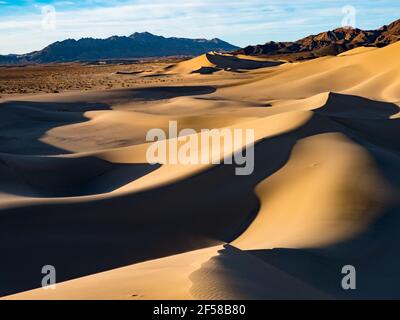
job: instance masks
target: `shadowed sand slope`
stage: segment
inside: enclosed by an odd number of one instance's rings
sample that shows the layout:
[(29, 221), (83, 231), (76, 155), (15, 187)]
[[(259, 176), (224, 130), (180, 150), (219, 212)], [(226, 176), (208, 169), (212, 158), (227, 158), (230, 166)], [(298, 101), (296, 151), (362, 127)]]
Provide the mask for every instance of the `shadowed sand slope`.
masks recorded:
[[(229, 66), (233, 69), (247, 69), (246, 73), (220, 73), (205, 77), (188, 75), (199, 68), (239, 62), (225, 55), (206, 55), (174, 66), (168, 71), (181, 74), (184, 84), (177, 86), (151, 87), (93, 93), (68, 93), (55, 96), (24, 97), (18, 102), (5, 101), (0, 105), (0, 112), (15, 124), (9, 128), (6, 121), (1, 122), (0, 132), (5, 144), (0, 143), (0, 246), (5, 262), (0, 265), (0, 295), (10, 299), (270, 299), (400, 298), (397, 288), (400, 284), (398, 247), (400, 173), (399, 73), (399, 43), (382, 49), (362, 50), (354, 54), (257, 69)], [(146, 163), (146, 131), (152, 128), (167, 129), (169, 120), (177, 120), (180, 128), (191, 127), (198, 133), (203, 128), (253, 128), (256, 137), (254, 173), (248, 176), (236, 176), (233, 165), (150, 165)], [(353, 264), (358, 272), (358, 291), (341, 290), (342, 266)], [(41, 267), (48, 264), (57, 267), (57, 290), (40, 290)], [(27, 137), (12, 144), (21, 135)]]

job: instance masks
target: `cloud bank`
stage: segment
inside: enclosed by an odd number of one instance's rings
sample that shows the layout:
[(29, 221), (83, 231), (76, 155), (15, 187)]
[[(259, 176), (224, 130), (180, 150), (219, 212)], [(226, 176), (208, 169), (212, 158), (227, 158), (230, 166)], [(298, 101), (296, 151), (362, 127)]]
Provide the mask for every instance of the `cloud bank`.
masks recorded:
[[(128, 35), (134, 32), (148, 31), (159, 35), (196, 38), (220, 38), (240, 46), (261, 43), (271, 40), (294, 40), (309, 34), (339, 27), (343, 18), (342, 8), (347, 5), (353, 5), (357, 10), (357, 22), (359, 28), (375, 28), (398, 18), (397, 14), (400, 10), (400, 2), (396, 0), (355, 0), (351, 1), (333, 0), (316, 1), (312, 0), (294, 0), (286, 3), (276, 0), (192, 0), (186, 1), (176, 0), (134, 1), (113, 0), (109, 1), (97, 0), (67, 1), (13, 1), (12, 4), (6, 1), (0, 1), (0, 54), (23, 53), (41, 49), (52, 42), (69, 38), (94, 37), (103, 38), (115, 35)], [(55, 24), (50, 27), (45, 27), (49, 21), (43, 23), (43, 7), (49, 5), (55, 8)]]

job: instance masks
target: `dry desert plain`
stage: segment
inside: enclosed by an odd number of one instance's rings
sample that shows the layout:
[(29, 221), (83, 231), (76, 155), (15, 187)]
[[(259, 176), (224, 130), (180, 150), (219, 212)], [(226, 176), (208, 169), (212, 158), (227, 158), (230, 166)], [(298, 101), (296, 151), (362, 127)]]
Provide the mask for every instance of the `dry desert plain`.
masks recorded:
[[(400, 211), (399, 200), (400, 176), (400, 42), (381, 48), (359, 48), (340, 55), (299, 62), (269, 61), (259, 58), (211, 53), (186, 61), (130, 66), (97, 66), (85, 77), (87, 65), (49, 66), (57, 69), (57, 75), (45, 80), (21, 79), (17, 73), (11, 88), (10, 79), (1, 68), (0, 85), (0, 241), (2, 260), (0, 267), (0, 295), (5, 299), (306, 299), (400, 298)], [(177, 121), (179, 128), (192, 128), (197, 131), (208, 128), (250, 128), (256, 131), (254, 174), (238, 177), (233, 165), (181, 164), (150, 165), (146, 161), (146, 133), (153, 128), (167, 129), (170, 120)], [(43, 264), (56, 266), (58, 283), (55, 290), (40, 288)], [(357, 290), (343, 290), (341, 283), (344, 265), (354, 265), (357, 271)], [(37, 83), (46, 85), (41, 93)]]

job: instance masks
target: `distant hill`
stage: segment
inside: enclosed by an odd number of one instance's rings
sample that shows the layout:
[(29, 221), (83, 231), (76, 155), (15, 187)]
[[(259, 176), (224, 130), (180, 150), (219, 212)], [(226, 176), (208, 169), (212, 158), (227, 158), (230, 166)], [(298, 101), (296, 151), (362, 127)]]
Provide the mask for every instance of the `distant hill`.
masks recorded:
[(130, 36), (115, 36), (105, 39), (84, 38), (79, 40), (70, 39), (52, 44), (42, 50), (22, 55), (10, 55), (0, 56), (0, 64), (33, 63), (67, 62), (80, 61), (90, 61), (104, 59), (123, 59), (174, 56), (194, 56), (206, 53), (210, 51), (233, 51), (239, 48), (217, 38), (211, 40), (203, 39), (167, 38), (146, 32), (142, 33), (135, 33)]
[(249, 46), (236, 52), (240, 54), (273, 56), (283, 58), (289, 58), (289, 60), (297, 60), (306, 59), (329, 55), (336, 55), (349, 50), (362, 46), (383, 47), (399, 40), (400, 36), (400, 19), (388, 25), (384, 26), (377, 30), (370, 30), (366, 31), (354, 28), (339, 28), (334, 30), (321, 33), (317, 35), (312, 35), (294, 42), (268, 42), (263, 45)]

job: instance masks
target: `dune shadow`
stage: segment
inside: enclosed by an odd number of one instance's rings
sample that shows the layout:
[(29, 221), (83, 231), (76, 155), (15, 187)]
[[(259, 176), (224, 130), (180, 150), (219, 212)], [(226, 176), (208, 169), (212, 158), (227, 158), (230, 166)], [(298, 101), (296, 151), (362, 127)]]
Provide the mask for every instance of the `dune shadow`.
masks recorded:
[[(386, 211), (384, 215), (365, 232), (349, 240), (329, 246), (319, 248), (259, 250), (251, 250), (246, 252), (256, 257), (299, 280), (304, 282), (337, 299), (400, 299), (400, 275), (398, 271), (400, 267), (400, 257), (398, 253), (398, 248), (400, 241), (398, 230), (400, 226), (400, 206), (396, 206)], [(344, 276), (341, 269), (347, 265), (355, 266), (356, 273), (356, 290), (344, 290), (341, 283)]]
[(111, 110), (110, 105), (99, 103), (73, 103), (18, 101), (5, 102), (0, 103), (0, 153), (31, 155), (53, 155), (71, 153), (67, 151), (45, 143), (41, 142), (40, 138), (50, 130), (57, 127), (89, 121), (88, 118), (84, 116), (84, 112), (96, 110)]
[[(397, 201), (390, 203), (379, 219), (371, 224), (368, 230), (349, 239), (332, 245), (318, 248), (258, 250), (248, 250), (240, 253), (240, 257), (246, 261), (252, 261), (249, 255), (263, 262), (265, 275), (253, 276), (255, 265), (241, 268), (230, 258), (232, 251), (226, 249), (206, 263), (190, 276), (193, 283), (192, 292), (201, 293), (203, 277), (210, 278), (209, 286), (214, 286), (213, 290), (230, 289), (225, 292), (224, 299), (248, 298), (259, 299), (296, 299), (300, 298), (305, 299), (388, 299), (400, 299), (400, 272), (400, 256), (398, 255), (400, 219), (400, 208), (398, 197), (400, 186), (400, 142), (397, 138), (400, 132), (400, 119), (388, 119), (399, 112), (399, 107), (394, 104), (370, 100), (363, 98), (332, 93), (324, 106), (314, 111), (314, 116), (302, 127), (292, 132), (262, 141), (256, 145), (256, 174), (264, 164), (271, 165), (271, 159), (262, 154), (268, 152), (281, 157), (274, 167), (275, 172), (279, 170), (289, 158), (289, 154), (297, 141), (317, 134), (339, 132), (365, 149), (375, 161), (381, 173), (397, 192)], [(357, 290), (344, 290), (340, 284), (344, 276), (341, 271), (346, 264), (356, 266), (357, 276)], [(289, 278), (276, 282), (275, 277), (283, 276), (279, 272), (285, 273)], [(274, 142), (281, 149), (274, 148)], [(304, 284), (299, 288), (298, 283)]]
[(201, 68), (192, 72), (194, 74), (198, 73), (203, 75), (212, 74), (219, 71), (224, 70), (220, 68), (210, 67), (201, 67)]
[(159, 165), (139, 164), (119, 164), (111, 163), (95, 157), (66, 158), (50, 157), (22, 157), (11, 155), (0, 154), (0, 192), (15, 195), (38, 198), (54, 198), (73, 197), (95, 195), (111, 192), (155, 170), (160, 167)]
[(135, 75), (143, 73), (143, 71), (118, 71), (114, 74), (119, 75)]
[[(221, 239), (230, 240), (242, 233), (242, 226), (248, 225), (250, 218), (256, 214), (259, 203), (252, 191), (252, 181), (235, 175), (235, 167), (228, 165), (221, 165), (207, 172), (170, 185), (139, 193), (107, 197), (93, 201), (67, 202), (27, 206), (20, 208), (12, 208), (0, 211), (0, 250), (5, 260), (0, 266), (0, 295), (6, 295), (39, 287), (41, 279), (40, 270), (44, 264), (54, 265), (57, 270), (57, 278), (59, 282), (148, 260), (202, 248), (220, 243)], [(230, 188), (226, 185), (234, 185), (239, 187)]]
[(112, 110), (111, 106), (107, 103), (94, 101), (85, 102), (79, 101), (68, 102), (62, 100), (58, 101), (59, 97), (54, 97), (55, 101), (9, 101), (0, 103), (0, 192), (16, 195), (40, 198), (71, 197), (92, 195), (110, 192), (129, 183), (159, 167), (146, 164), (115, 164), (90, 156), (71, 158), (53, 157), (51, 156), (69, 154), (72, 152), (41, 141), (42, 137), (50, 130), (58, 127), (86, 122), (90, 120), (85, 116), (85, 112)]
[(242, 73), (248, 70), (253, 70), (261, 68), (280, 66), (284, 62), (274, 61), (259, 61), (239, 58), (235, 56), (223, 56), (210, 54), (206, 54), (207, 60), (215, 67), (208, 66), (204, 66), (192, 72), (193, 74), (197, 74), (206, 75), (215, 73), (222, 70), (239, 73)]
[(240, 70), (252, 70), (262, 68), (278, 66), (284, 63), (283, 62), (277, 61), (260, 61), (242, 58), (239, 58), (235, 56), (221, 56), (217, 55), (207, 54), (207, 59), (212, 63), (217, 66), (217, 68), (223, 69)]
[(218, 251), (218, 254), (202, 265), (201, 268), (192, 273), (189, 278), (192, 282), (191, 293), (195, 298), (200, 299), (245, 300), (280, 300), (284, 299), (291, 300), (314, 299), (330, 299), (330, 296), (295, 278), (283, 270), (268, 263), (251, 252), (241, 250), (227, 243), (222, 250)]
[(148, 100), (156, 100), (169, 99), (184, 96), (190, 96), (210, 94), (215, 92), (217, 88), (210, 86), (168, 86), (164, 87), (153, 87), (140, 89), (135, 96), (136, 98)]
[(212, 86), (156, 86), (152, 87), (147, 87), (135, 89), (122, 89), (100, 92), (95, 96), (91, 99), (100, 99), (105, 102), (111, 104), (116, 102), (119, 103), (123, 102), (136, 101), (155, 101), (162, 100), (171, 99), (179, 97), (189, 96), (204, 95), (214, 93), (216, 90), (216, 88)]
[[(247, 251), (253, 255), (299, 279), (339, 299), (400, 299), (400, 275), (398, 271), (400, 267), (400, 257), (398, 253), (400, 238), (398, 231), (400, 227), (400, 208), (398, 197), (400, 186), (400, 142), (398, 138), (400, 131), (400, 119), (388, 119), (399, 112), (399, 107), (394, 104), (376, 101), (354, 96), (331, 94), (325, 106), (315, 111), (315, 113), (330, 118), (337, 126), (339, 131), (364, 148), (375, 161), (381, 173), (392, 186), (397, 194), (397, 200), (392, 204), (388, 208), (377, 221), (372, 224), (367, 231), (348, 240), (329, 246), (318, 248), (261, 250)], [(352, 265), (356, 267), (357, 275), (357, 290), (342, 290), (341, 281), (344, 276), (341, 272), (344, 265)]]
[(165, 73), (154, 73), (156, 74), (142, 75), (142, 78), (155, 78), (159, 77), (162, 78), (167, 77), (171, 77), (171, 74)]
[(351, 95), (335, 93), (331, 92), (324, 106), (315, 110), (315, 114), (325, 115), (331, 117), (337, 117), (355, 119), (388, 119), (392, 116), (400, 112), (400, 108), (396, 105), (392, 103), (367, 99), (363, 97)]

